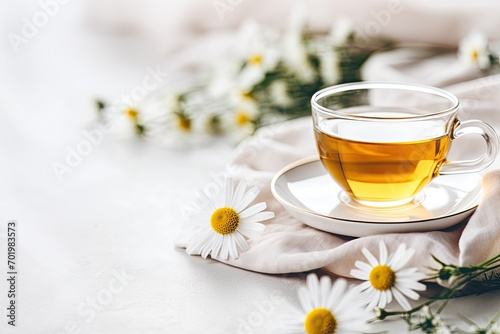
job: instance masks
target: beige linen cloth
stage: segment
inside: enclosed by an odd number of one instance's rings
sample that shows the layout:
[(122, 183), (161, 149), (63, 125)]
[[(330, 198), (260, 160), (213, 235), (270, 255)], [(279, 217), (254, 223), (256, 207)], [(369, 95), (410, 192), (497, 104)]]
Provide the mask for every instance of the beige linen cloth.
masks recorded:
[[(485, 172), (483, 180), (483, 197), (480, 205), (468, 222), (464, 222), (446, 230), (421, 233), (404, 233), (377, 235), (359, 238), (339, 236), (314, 229), (291, 217), (273, 197), (270, 188), (271, 179), (280, 169), (297, 160), (317, 153), (313, 135), (312, 120), (308, 117), (263, 128), (236, 149), (228, 170), (234, 171), (235, 179), (245, 178), (250, 185), (257, 185), (262, 190), (255, 202), (266, 201), (269, 210), (275, 212), (276, 217), (268, 222), (262, 240), (251, 245), (251, 249), (241, 254), (239, 259), (226, 261), (230, 265), (254, 271), (275, 274), (307, 271), (322, 268), (337, 275), (349, 277), (355, 261), (365, 259), (361, 251), (364, 246), (378, 254), (378, 244), (382, 239), (393, 252), (402, 242), (417, 251), (408, 266), (418, 267), (422, 272), (428, 272), (427, 267), (437, 267), (430, 254), (434, 255), (446, 262), (463, 265), (477, 264), (500, 253), (500, 170), (496, 170), (500, 164), (499, 160)], [(500, 126), (500, 76), (481, 77), (479, 73), (460, 63), (454, 54), (433, 55), (426, 51), (417, 52), (404, 49), (378, 55), (365, 65), (364, 78), (374, 80), (392, 80), (418, 82), (444, 87), (461, 97), (463, 106), (459, 114), (460, 119), (478, 118), (488, 122), (498, 130)], [(468, 136), (454, 143), (453, 158), (466, 158), (482, 153), (481, 141), (470, 143), (474, 136)], [(180, 235), (177, 246), (186, 247), (189, 235)]]

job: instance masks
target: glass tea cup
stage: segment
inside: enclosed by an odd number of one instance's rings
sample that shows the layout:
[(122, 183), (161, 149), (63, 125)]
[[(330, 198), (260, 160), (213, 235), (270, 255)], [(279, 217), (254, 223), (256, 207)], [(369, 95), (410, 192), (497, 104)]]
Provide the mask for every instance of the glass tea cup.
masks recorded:
[[(373, 207), (393, 207), (409, 203), (435, 176), (442, 175), (478, 172), (488, 167), (495, 159), (498, 149), (498, 138), (494, 129), (484, 122), (477, 120), (458, 121), (457, 116), (459, 105), (458, 98), (444, 90), (429, 86), (406, 83), (378, 82), (360, 82), (333, 86), (318, 91), (311, 99), (315, 136), (320, 158), (327, 171), (351, 199), (364, 206)], [(448, 161), (446, 157), (453, 140), (468, 134), (480, 134), (486, 142), (485, 152), (477, 159), (462, 161)]]

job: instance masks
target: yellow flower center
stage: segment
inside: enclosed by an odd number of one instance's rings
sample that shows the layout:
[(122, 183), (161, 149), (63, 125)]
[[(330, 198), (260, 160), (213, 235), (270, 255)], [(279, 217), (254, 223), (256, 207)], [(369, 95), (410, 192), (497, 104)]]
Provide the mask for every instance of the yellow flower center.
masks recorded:
[(239, 126), (243, 126), (246, 124), (250, 122), (250, 118), (247, 113), (246, 113), (242, 111), (238, 111), (236, 114), (236, 122)]
[(262, 64), (262, 56), (259, 54), (254, 54), (248, 59), (248, 63), (252, 65), (258, 66)]
[(134, 109), (129, 108), (125, 110), (125, 115), (133, 121), (136, 121), (138, 117), (139, 112), (138, 111)]
[(250, 92), (246, 91), (241, 91), (240, 93), (242, 98), (245, 100), (253, 100), (253, 98)]
[(234, 233), (237, 229), (239, 225), (240, 218), (237, 212), (233, 209), (229, 207), (218, 208), (218, 209), (214, 211), (210, 219), (212, 229), (216, 232), (223, 235), (230, 234)]
[(477, 50), (473, 50), (471, 53), (471, 55), (470, 55), (473, 60), (476, 61), (477, 61), (479, 54)]
[(177, 119), (177, 127), (183, 131), (188, 132), (191, 130), (191, 120), (185, 116), (179, 116)]
[(333, 314), (328, 309), (324, 308), (315, 308), (306, 315), (306, 318), (304, 323), (304, 327), (307, 334), (335, 334), (337, 327), (337, 322)]
[(370, 282), (373, 287), (377, 290), (381, 290), (381, 291), (390, 289), (394, 284), (396, 276), (392, 269), (388, 266), (384, 265), (376, 265), (371, 271), (369, 277)]

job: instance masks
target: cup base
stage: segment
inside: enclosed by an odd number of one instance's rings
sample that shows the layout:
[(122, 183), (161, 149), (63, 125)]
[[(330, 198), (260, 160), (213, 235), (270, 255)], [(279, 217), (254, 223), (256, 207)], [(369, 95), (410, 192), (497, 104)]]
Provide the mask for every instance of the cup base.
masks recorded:
[(339, 198), (342, 203), (357, 210), (370, 211), (376, 210), (377, 211), (389, 211), (406, 210), (415, 207), (419, 205), (424, 201), (425, 197), (425, 193), (421, 192), (413, 197), (405, 199), (394, 201), (390, 201), (380, 202), (360, 200), (352, 197), (343, 191), (339, 194)]

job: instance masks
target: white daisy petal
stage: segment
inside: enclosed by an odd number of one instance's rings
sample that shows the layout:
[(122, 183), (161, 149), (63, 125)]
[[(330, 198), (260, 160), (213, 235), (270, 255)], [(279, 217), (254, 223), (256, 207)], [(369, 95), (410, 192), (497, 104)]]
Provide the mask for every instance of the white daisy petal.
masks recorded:
[(235, 234), (234, 232), (234, 237), (236, 244), (241, 250), (243, 252), (247, 251), (251, 247), (249, 247), (248, 243), (240, 232), (236, 232)]
[[(363, 291), (371, 287), (371, 285), (370, 281), (366, 281), (362, 283), (363, 284), (358, 285), (358, 289), (361, 291)], [(374, 293), (375, 293), (373, 289), (371, 290), (369, 291), (372, 291)]]
[(314, 308), (312, 301), (310, 300), (310, 296), (306, 287), (302, 287), (302, 288), (298, 290), (298, 296), (299, 302), (302, 308), (302, 310), (306, 311), (310, 310)]
[(399, 263), (404, 256), (406, 252), (406, 246), (405, 244), (401, 244), (397, 249), (394, 254), (390, 257), (387, 263), (387, 265), (392, 267), (395, 265), (393, 264)]
[(209, 255), (209, 253), (212, 258), (217, 258), (217, 256), (213, 250), (216, 248), (218, 243), (221, 242), (221, 247), (224, 242), (223, 237), (222, 235), (218, 235), (217, 238), (211, 238), (209, 242), (202, 246), (202, 252), (201, 257), (205, 258)]
[(224, 260), (226, 260), (228, 259), (229, 251), (228, 244), (223, 235), (223, 241), (221, 250), (220, 254), (220, 258)]
[(234, 193), (234, 196), (232, 200), (229, 204), (230, 207), (235, 208), (236, 208), (237, 204), (240, 203), (243, 198), (243, 196), (245, 192), (246, 186), (246, 182), (245, 180), (241, 180), (238, 184), (238, 185)]
[(234, 208), (236, 212), (240, 212), (258, 196), (259, 190), (257, 187), (253, 187), (244, 194), (240, 202), (235, 205)]
[(232, 178), (227, 178), (225, 184), (225, 197), (224, 202), (225, 206), (230, 206), (231, 203), (233, 198), (233, 183)]
[[(365, 307), (366, 303), (364, 299), (362, 294), (357, 290), (355, 286), (350, 286), (345, 292), (345, 293), (340, 301), (336, 302), (336, 306), (333, 310), (336, 315), (344, 317), (346, 320), (349, 319), (364, 315), (367, 319), (367, 320), (372, 318), (372, 316), (365, 313)], [(349, 308), (341, 307), (337, 307), (340, 305), (349, 305)]]
[(378, 293), (380, 293), (378, 306), (384, 309), (387, 304), (388, 303), (386, 291), (381, 291)]
[(214, 240), (215, 239), (209, 238), (200, 246), (199, 251), (200, 256), (204, 258), (207, 258), (208, 255), (210, 255), (213, 248), (212, 248), (215, 243)]
[(256, 214), (250, 217), (244, 218), (245, 222), (256, 222), (265, 221), (274, 218), (275, 214), (272, 212), (268, 211), (264, 211)]
[(212, 248), (214, 241), (212, 238), (209, 242), (203, 245), (200, 251), (200, 254), (202, 258), (207, 258), (209, 254), (210, 255), (213, 258), (217, 257), (213, 254), (213, 248)]
[(242, 221), (244, 222), (240, 222), (240, 229), (237, 230), (246, 229), (250, 229), (257, 232), (261, 233), (266, 230), (266, 225), (262, 224), (263, 223), (250, 222)]
[(357, 267), (368, 274), (371, 272), (372, 268), (370, 265), (364, 262), (360, 261), (356, 261), (355, 264), (356, 268)]
[(378, 304), (377, 293), (378, 290), (373, 289), (369, 289), (369, 290), (364, 291), (363, 296), (365, 297), (364, 300), (364, 305), (368, 305), (367, 306), (366, 308), (372, 310)]
[(382, 264), (386, 264), (387, 262), (388, 253), (387, 250), (385, 243), (382, 241), (380, 241), (379, 246), (380, 258), (379, 263)]
[(266, 203), (262, 202), (261, 202), (247, 208), (241, 212), (239, 214), (240, 219), (242, 219), (250, 217), (266, 209)]
[(373, 267), (379, 264), (379, 263), (375, 257), (373, 255), (367, 248), (363, 247), (362, 251), (366, 258)]
[(222, 247), (223, 239), (222, 237), (218, 237), (215, 242), (211, 253), (213, 258), (217, 258), (219, 254), (221, 247)]
[(402, 252), (402, 256), (396, 261), (391, 265), (394, 271), (398, 271), (404, 267), (411, 259), (413, 256), (415, 252), (415, 250), (413, 249), (407, 249), (409, 250), (405, 250), (405, 252)]
[(306, 281), (306, 286), (312, 296), (318, 296), (320, 292), (319, 287), (319, 281), (317, 276), (315, 275), (308, 275)]
[(393, 298), (392, 294), (390, 290), (388, 290), (384, 291), (384, 292), (386, 296), (387, 304), (390, 304), (392, 302)]
[(401, 307), (405, 310), (410, 310), (411, 308), (411, 307), (409, 303), (405, 297), (396, 289), (393, 289), (393, 293), (394, 297)]
[(211, 213), (217, 209), (218, 208), (224, 205), (224, 204), (221, 198), (220, 199), (220, 194), (222, 194), (223, 193), (222, 188), (218, 187), (215, 190), (216, 193), (210, 199), (210, 201), (205, 209), (207, 212)]
[(374, 293), (367, 306), (366, 307), (367, 310), (373, 310), (377, 305), (378, 307), (380, 295), (379, 292), (381, 291), (374, 291)]
[(320, 296), (319, 304), (322, 305), (327, 305), (326, 303), (331, 286), (331, 279), (327, 276), (322, 276), (320, 280), (320, 291), (319, 298)]
[(216, 183), (215, 185), (211, 183), (212, 187), (207, 187), (205, 191), (204, 189), (204, 194), (208, 197), (212, 205), (214, 210), (220, 207), (225, 205), (224, 200), (225, 196), (224, 195), (224, 185), (220, 183)]
[(421, 291), (425, 291), (426, 289), (426, 285), (422, 283), (418, 282), (414, 280), (400, 280), (399, 277), (395, 284), (396, 287), (400, 286), (400, 285), (412, 290)]
[(205, 228), (207, 225), (207, 221), (209, 221), (209, 216), (207, 220), (207, 215), (206, 214), (200, 215), (202, 214), (194, 214), (189, 218), (192, 224), (197, 227), (201, 227)]
[(414, 291), (405, 287), (401, 286), (397, 286), (392, 290), (397, 290), (400, 292), (405, 296), (413, 300), (418, 300), (420, 297), (420, 295)]
[(202, 257), (205, 258), (209, 255), (213, 241), (212, 239), (208, 239), (205, 243), (202, 244), (198, 250), (198, 254)]
[(199, 233), (194, 235), (194, 237), (190, 242), (187, 248), (186, 247), (186, 252), (191, 255), (194, 254), (200, 254), (200, 250), (202, 246), (210, 240), (210, 232), (209, 230), (205, 230), (203, 231), (196, 231)]
[(356, 269), (352, 269), (350, 273), (351, 276), (358, 279), (365, 280), (369, 279), (369, 274), (364, 271), (363, 271)]
[(417, 291), (425, 291), (427, 290), (427, 286), (425, 284), (418, 282), (417, 283), (416, 281), (415, 286), (408, 287), (410, 288)]
[(341, 298), (347, 286), (347, 282), (346, 281), (342, 279), (338, 279), (333, 286), (330, 294), (327, 301), (326, 305), (335, 305)]
[(242, 235), (249, 239), (256, 241), (260, 240), (262, 237), (262, 235), (258, 232), (254, 230), (241, 228), (240, 227), (239, 231)]
[(418, 269), (413, 267), (414, 268), (407, 268), (398, 270), (398, 277), (406, 276), (410, 277), (414, 277), (414, 276)]
[(229, 251), (229, 254), (231, 258), (237, 259), (239, 254), (238, 255), (237, 247), (235, 242), (232, 242), (233, 236), (234, 235), (228, 235), (228, 239), (231, 239), (231, 241), (227, 242)]
[[(365, 292), (366, 295), (370, 301), (374, 299), (375, 299), (378, 304), (378, 302), (377, 295), (379, 291), (374, 289), (369, 289), (371, 290), (367, 290), (367, 292)], [(371, 284), (368, 285), (371, 287)], [(368, 283), (370, 283), (369, 281)]]

